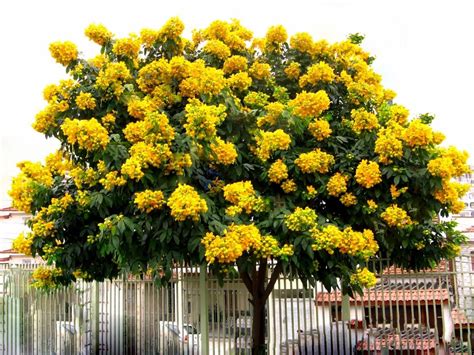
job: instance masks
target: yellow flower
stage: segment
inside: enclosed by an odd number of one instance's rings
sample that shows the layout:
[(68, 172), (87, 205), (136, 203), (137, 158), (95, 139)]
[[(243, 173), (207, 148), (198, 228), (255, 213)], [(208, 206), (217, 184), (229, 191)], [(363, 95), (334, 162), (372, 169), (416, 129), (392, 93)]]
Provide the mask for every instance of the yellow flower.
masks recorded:
[(79, 147), (88, 151), (94, 151), (100, 148), (105, 148), (109, 142), (109, 138), (107, 130), (94, 118), (87, 120), (82, 120), (66, 118), (63, 124), (61, 125), (61, 129), (66, 136), (69, 144), (78, 144)]
[(260, 128), (261, 127), (266, 124), (272, 125), (276, 124), (277, 121), (285, 109), (285, 105), (280, 102), (273, 102), (268, 104), (265, 107), (266, 115), (261, 117), (257, 117), (257, 124)]
[(347, 182), (348, 178), (342, 174), (338, 172), (332, 176), (331, 177), (328, 182), (326, 188), (330, 196), (334, 196), (336, 197), (343, 193), (347, 191)]
[(409, 115), (409, 111), (404, 107), (400, 105), (393, 105), (390, 107), (391, 119), (395, 121), (399, 124), (402, 125), (406, 124)]
[(329, 154), (322, 151), (319, 148), (315, 150), (307, 153), (301, 153), (299, 156), (294, 162), (303, 173), (315, 173), (317, 172), (321, 174), (327, 173), (335, 162), (335, 160), (333, 156)]
[(367, 200), (367, 205), (369, 213), (371, 213), (375, 212), (378, 206), (377, 204), (374, 200), (370, 199), (371, 200)]
[(266, 37), (266, 43), (269, 44), (278, 45), (287, 41), (288, 35), (286, 29), (281, 25), (275, 25), (277, 26), (272, 26), (267, 30)]
[(403, 145), (401, 141), (399, 136), (393, 131), (389, 129), (385, 130), (379, 130), (378, 137), (375, 143), (375, 153), (379, 154), (379, 161), (383, 164), (387, 164), (391, 163), (393, 158), (401, 158), (403, 155)]
[(191, 99), (185, 107), (186, 117), (186, 122), (184, 125), (187, 134), (192, 138), (204, 140), (211, 140), (216, 134), (216, 126), (222, 122), (226, 116), (226, 107), (221, 104), (219, 106), (207, 105), (196, 99)]
[(351, 193), (344, 193), (340, 198), (340, 202), (347, 207), (354, 205), (357, 203), (357, 199), (355, 195)]
[(361, 268), (363, 269), (358, 269), (356, 273), (352, 275), (351, 276), (350, 280), (351, 284), (357, 285), (361, 287), (367, 288), (371, 288), (375, 286), (377, 282), (375, 275), (366, 268)]
[(258, 212), (262, 207), (263, 202), (261, 198), (257, 197), (254, 189), (250, 181), (242, 181), (229, 184), (224, 186), (223, 191), (224, 196), (225, 200), (235, 205), (227, 208), (226, 213), (232, 216), (233, 215), (240, 213), (244, 210), (248, 215), (254, 210)]
[(379, 166), (376, 162), (368, 161), (364, 159), (359, 164), (356, 170), (355, 178), (358, 183), (367, 189), (372, 187), (376, 185), (382, 181)]
[(246, 70), (247, 68), (247, 58), (246, 58), (242, 56), (236, 55), (230, 57), (226, 59), (223, 65), (223, 69), (224, 73), (229, 74)]
[(151, 48), (159, 38), (160, 32), (156, 30), (145, 28), (140, 31), (140, 40), (143, 45), (147, 48)]
[(318, 193), (316, 189), (311, 185), (307, 185), (306, 188), (306, 193), (308, 198), (311, 199), (315, 197)]
[(376, 115), (372, 113), (368, 112), (365, 109), (361, 108), (356, 110), (354, 108), (351, 112), (351, 117), (353, 121), (352, 127), (353, 131), (359, 134), (365, 130), (370, 131), (374, 129), (378, 128), (378, 120)]
[(324, 90), (321, 90), (316, 93), (309, 93), (305, 91), (297, 94), (296, 98), (290, 101), (289, 106), (293, 108), (296, 115), (303, 117), (317, 117), (321, 115), (321, 113), (328, 109), (330, 105), (330, 100), (327, 94)]
[(298, 79), (301, 73), (301, 67), (299, 63), (295, 62), (290, 62), (284, 70), (285, 74), (291, 79)]
[(271, 74), (271, 68), (269, 64), (265, 63), (264, 63), (257, 62), (253, 63), (249, 70), (250, 75), (254, 78), (260, 80), (264, 80), (270, 78)]
[(256, 154), (262, 161), (267, 161), (272, 153), (278, 150), (288, 150), (291, 142), (291, 137), (281, 129), (278, 129), (273, 132), (263, 131), (259, 131), (260, 134), (256, 138), (257, 147)]
[(288, 169), (285, 163), (280, 159), (279, 159), (273, 163), (270, 167), (268, 171), (268, 177), (271, 182), (278, 183), (288, 178)]
[(160, 30), (160, 36), (164, 39), (162, 40), (170, 39), (174, 40), (178, 39), (184, 30), (184, 24), (179, 17), (172, 17), (166, 22)]
[(316, 212), (312, 209), (306, 206), (303, 210), (301, 207), (297, 207), (294, 212), (290, 214), (285, 217), (285, 224), (289, 230), (294, 231), (302, 232), (307, 231), (316, 226), (317, 217)]
[(191, 63), (189, 71), (189, 76), (182, 81), (179, 85), (180, 92), (182, 96), (193, 98), (203, 94), (206, 95), (218, 95), (225, 87), (226, 81), (224, 77), (224, 73), (222, 70), (211, 67), (207, 67), (204, 61), (200, 60), (197, 60)]
[(27, 233), (26, 236), (23, 232), (18, 235), (18, 237), (13, 240), (12, 245), (12, 249), (21, 254), (28, 255), (26, 256), (30, 256), (32, 255), (31, 248), (33, 240), (33, 237), (31, 233)]
[(123, 56), (133, 59), (137, 58), (140, 50), (140, 40), (134, 33), (128, 38), (117, 39), (114, 44), (112, 50), (116, 55)]
[(392, 184), (390, 188), (390, 192), (393, 200), (397, 198), (402, 194), (406, 192), (408, 188), (407, 187), (401, 188), (403, 189), (398, 190), (396, 186)]
[(252, 84), (252, 80), (246, 72), (240, 72), (230, 76), (227, 81), (229, 87), (235, 89), (233, 90), (243, 91), (247, 89)]
[(308, 85), (316, 85), (322, 82), (326, 83), (333, 81), (335, 77), (333, 69), (325, 62), (320, 61), (319, 63), (314, 64), (308, 68), (307, 73), (299, 78), (299, 83), (300, 87), (304, 87)]
[(77, 96), (75, 101), (79, 109), (84, 110), (89, 109), (93, 109), (96, 107), (96, 103), (95, 98), (93, 98), (91, 93), (86, 93), (82, 92)]
[(408, 146), (413, 147), (424, 147), (428, 145), (433, 143), (433, 133), (431, 127), (417, 119), (410, 122), (410, 123), (404, 132), (402, 138)]
[(203, 49), (203, 52), (214, 55), (216, 57), (221, 60), (224, 60), (231, 56), (231, 52), (229, 48), (226, 44), (219, 40), (209, 40), (205, 45)]
[(177, 188), (173, 192), (169, 198), (167, 204), (171, 211), (171, 216), (177, 221), (183, 221), (189, 218), (195, 221), (198, 221), (201, 213), (205, 213), (208, 209), (206, 201), (202, 199), (193, 187), (189, 185), (183, 184), (179, 184)]
[(316, 138), (317, 141), (321, 141), (330, 136), (332, 132), (332, 128), (331, 130), (330, 125), (326, 120), (319, 119), (315, 119), (317, 120), (313, 120), (308, 126), (308, 129), (312, 135)]
[(85, 30), (85, 34), (89, 39), (102, 46), (103, 45), (110, 41), (113, 35), (104, 25), (100, 24), (90, 24)]
[(313, 49), (313, 40), (310, 34), (306, 33), (297, 33), (290, 38), (290, 47), (301, 52), (311, 54), (311, 53)]
[(53, 58), (59, 63), (67, 67), (71, 62), (76, 60), (78, 56), (78, 51), (76, 45), (69, 41), (64, 42), (54, 42), (49, 45), (49, 50)]
[(210, 145), (211, 150), (215, 156), (215, 160), (219, 163), (223, 165), (229, 165), (234, 164), (238, 156), (237, 152), (233, 143), (223, 141), (221, 138), (217, 137), (214, 143)]
[(117, 171), (111, 171), (106, 174), (104, 178), (103, 178), (98, 181), (103, 185), (105, 189), (110, 191), (111, 190), (115, 187), (117, 186), (121, 186), (125, 185), (127, 181), (123, 176), (119, 176), (119, 172)]
[(297, 186), (293, 179), (287, 179), (289, 180), (285, 180), (281, 185), (282, 188), (285, 193), (289, 193), (293, 192), (297, 190)]
[(137, 206), (137, 208), (143, 212), (149, 213), (154, 210), (159, 210), (163, 206), (165, 202), (163, 193), (159, 190), (147, 190), (140, 192), (136, 193), (135, 196), (134, 202)]
[(409, 216), (406, 211), (401, 208), (396, 204), (393, 204), (385, 209), (381, 214), (382, 219), (391, 227), (395, 227), (402, 228), (412, 224), (411, 218)]

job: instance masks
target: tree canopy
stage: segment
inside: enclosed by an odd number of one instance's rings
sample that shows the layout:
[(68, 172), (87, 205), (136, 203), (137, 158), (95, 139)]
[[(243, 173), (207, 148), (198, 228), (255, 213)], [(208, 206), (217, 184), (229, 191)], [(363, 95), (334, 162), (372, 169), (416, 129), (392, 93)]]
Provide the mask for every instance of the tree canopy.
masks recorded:
[(171, 267), (177, 262), (207, 263), (212, 271), (221, 276), (235, 271), (235, 264), (248, 288), (255, 265), (272, 261), (279, 269), (311, 283), (321, 280), (327, 288), (338, 287), (338, 279), (348, 292), (375, 284), (374, 274), (363, 266), (370, 257), (381, 256), (402, 267), (425, 268), (456, 254), (463, 239), (450, 222), (438, 222), (438, 216), (463, 209), (459, 199), (467, 190), (450, 178), (467, 172), (467, 154), (452, 147), (439, 147), (445, 136), (429, 127), (433, 117), (427, 114), (409, 118), (409, 110), (394, 102), (395, 93), (382, 87), (381, 77), (370, 68), (374, 58), (360, 47), (362, 36), (353, 35), (341, 42), (314, 41), (309, 33), (297, 33), (290, 37), (281, 25), (270, 27), (264, 38), (257, 38), (237, 21), (214, 21), (206, 29), (193, 31), (191, 40), (181, 37), (185, 25), (177, 18), (172, 18), (159, 30), (149, 29), (118, 39), (102, 25), (91, 24), (84, 34), (100, 46), (100, 55), (84, 60), (72, 42), (56, 42), (49, 45), (53, 58), (65, 67), (69, 77), (44, 89), (46, 108), (37, 114), (33, 127), (42, 134), (60, 140), (61, 148), (46, 158), (45, 163), (23, 162), (10, 190), (14, 206), (32, 214), (29, 233), (20, 235), (13, 244), (18, 251), (39, 255), (56, 268), (39, 270), (34, 276), (39, 287), (70, 283), (78, 277), (94, 281), (114, 277), (123, 269), (138, 274), (149, 272), (159, 282), (171, 278)]

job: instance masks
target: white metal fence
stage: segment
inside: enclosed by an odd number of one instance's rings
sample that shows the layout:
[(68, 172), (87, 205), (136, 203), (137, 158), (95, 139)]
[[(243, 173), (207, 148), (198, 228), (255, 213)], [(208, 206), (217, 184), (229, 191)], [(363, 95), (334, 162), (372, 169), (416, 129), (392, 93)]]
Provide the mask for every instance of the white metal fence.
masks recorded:
[[(48, 293), (40, 292), (28, 286), (33, 264), (0, 267), (0, 354), (250, 354), (252, 309), (245, 286), (237, 280), (226, 280), (222, 288), (215, 279), (208, 276), (205, 267), (175, 267), (170, 286), (158, 289), (151, 280), (124, 276), (119, 279), (98, 283), (77, 282), (69, 287)], [(320, 285), (313, 289), (304, 289), (298, 281), (280, 277), (267, 303), (266, 335), (268, 354), (472, 354), (474, 329), (474, 284), (473, 261), (470, 255), (465, 255), (450, 263), (442, 263), (433, 271), (411, 272), (394, 268), (381, 268), (376, 287), (353, 299), (336, 292), (327, 293)]]

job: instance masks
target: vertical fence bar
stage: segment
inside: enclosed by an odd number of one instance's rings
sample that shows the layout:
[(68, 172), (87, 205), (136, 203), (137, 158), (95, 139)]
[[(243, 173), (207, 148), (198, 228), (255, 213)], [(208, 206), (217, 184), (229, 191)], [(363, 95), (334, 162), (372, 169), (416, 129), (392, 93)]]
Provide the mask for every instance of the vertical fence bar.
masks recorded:
[(199, 293), (200, 313), (200, 326), (202, 341), (202, 355), (209, 355), (209, 330), (208, 307), (208, 295), (209, 295), (207, 287), (207, 265), (204, 264), (200, 266), (199, 281), (199, 287), (200, 295)]

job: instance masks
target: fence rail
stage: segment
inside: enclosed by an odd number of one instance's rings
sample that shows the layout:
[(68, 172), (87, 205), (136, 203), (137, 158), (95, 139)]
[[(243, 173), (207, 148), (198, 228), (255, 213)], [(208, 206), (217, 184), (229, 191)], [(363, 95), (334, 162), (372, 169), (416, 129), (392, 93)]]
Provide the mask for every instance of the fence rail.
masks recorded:
[[(239, 280), (226, 280), (221, 288), (216, 280), (208, 275), (205, 267), (184, 266), (176, 267), (169, 286), (158, 289), (151, 280), (134, 278), (126, 275), (111, 281), (86, 283), (79, 281), (68, 287), (47, 293), (37, 291), (29, 286), (30, 275), (36, 265), (3, 265), (0, 269), (0, 354), (249, 354), (251, 343), (251, 319), (252, 311), (247, 290)], [(327, 292), (319, 283), (315, 288), (305, 289), (299, 281), (281, 277), (276, 283), (267, 303), (266, 315), (266, 337), (268, 354), (473, 354), (474, 316), (474, 281), (473, 264), (470, 255), (464, 255), (451, 262), (443, 262), (434, 270), (415, 272), (379, 266), (378, 285), (353, 299), (338, 292)]]

